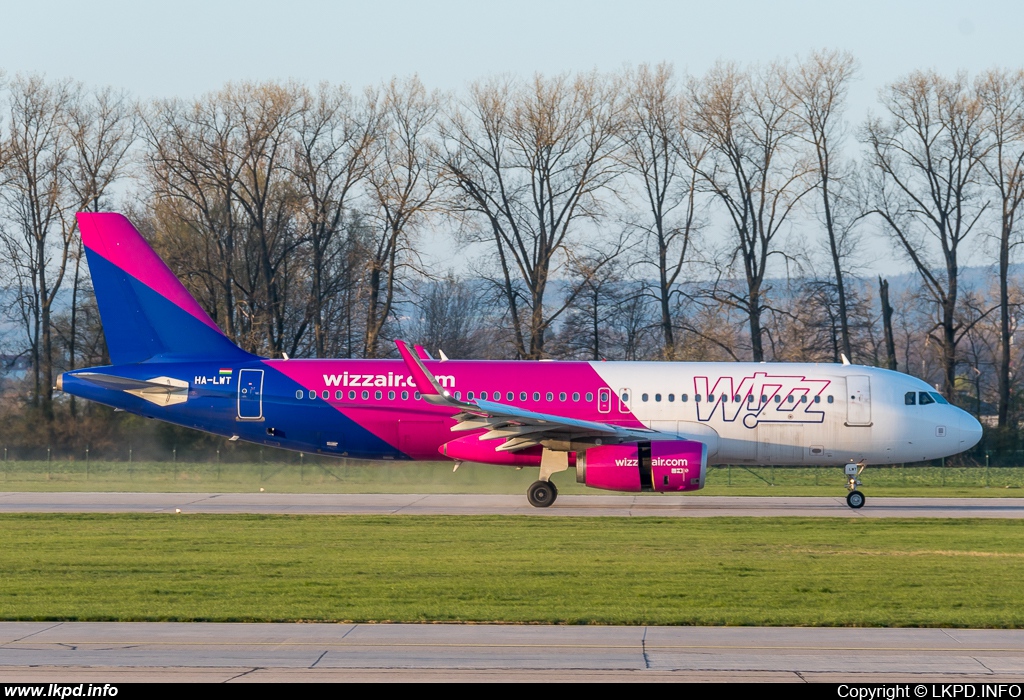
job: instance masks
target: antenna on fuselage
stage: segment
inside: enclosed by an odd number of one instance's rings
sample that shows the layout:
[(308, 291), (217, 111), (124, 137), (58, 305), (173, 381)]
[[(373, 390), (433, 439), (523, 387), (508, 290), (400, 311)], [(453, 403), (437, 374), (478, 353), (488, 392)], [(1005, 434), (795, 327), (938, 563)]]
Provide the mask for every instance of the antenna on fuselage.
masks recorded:
[(842, 363), (844, 366), (848, 366), (852, 364), (845, 354), (841, 353), (840, 355)]

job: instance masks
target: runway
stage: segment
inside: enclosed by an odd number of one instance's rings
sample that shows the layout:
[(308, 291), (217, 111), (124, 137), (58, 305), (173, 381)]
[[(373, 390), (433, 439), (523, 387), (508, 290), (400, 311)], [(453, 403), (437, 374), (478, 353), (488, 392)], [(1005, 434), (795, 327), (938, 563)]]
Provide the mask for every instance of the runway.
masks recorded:
[(7, 682), (106, 682), (152, 680), (226, 682), (388, 680), (485, 680), (770, 681), (879, 682), (883, 681), (1018, 682), (1024, 679), (1024, 630), (678, 627), (300, 624), (102, 623), (0, 622), (0, 680)]
[(588, 516), (621, 517), (795, 517), (898, 518), (1024, 518), (1024, 498), (875, 498), (868, 495), (867, 505), (856, 511), (847, 506), (843, 497), (761, 497), (641, 495), (563, 495), (549, 508), (529, 507), (525, 495), (216, 493), (9, 492), (0, 493), (0, 513), (160, 513), (253, 514), (355, 515), (515, 515), (557, 517)]

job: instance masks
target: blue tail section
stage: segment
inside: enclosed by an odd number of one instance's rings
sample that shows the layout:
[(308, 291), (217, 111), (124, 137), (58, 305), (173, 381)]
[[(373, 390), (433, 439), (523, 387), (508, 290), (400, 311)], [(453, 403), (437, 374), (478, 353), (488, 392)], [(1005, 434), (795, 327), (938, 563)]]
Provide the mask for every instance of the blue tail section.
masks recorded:
[(156, 358), (183, 360), (214, 359), (218, 361), (252, 359), (252, 355), (240, 349), (226, 337), (126, 218), (118, 214), (80, 214), (78, 218), (110, 356), (114, 364), (132, 364)]

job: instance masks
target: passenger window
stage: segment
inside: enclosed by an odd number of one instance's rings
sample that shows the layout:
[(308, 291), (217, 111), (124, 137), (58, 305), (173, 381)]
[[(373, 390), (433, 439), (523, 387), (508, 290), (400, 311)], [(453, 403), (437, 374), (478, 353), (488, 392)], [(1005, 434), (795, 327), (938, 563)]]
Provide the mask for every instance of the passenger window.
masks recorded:
[(388, 392), (388, 399), (390, 400), (394, 400), (396, 395), (394, 391), (393, 390)]
[(750, 394), (747, 397), (747, 402), (749, 403), (753, 403), (755, 399), (754, 395)]
[(922, 405), (932, 404), (936, 402), (928, 392), (919, 392), (919, 404)]
[(675, 398), (674, 394), (669, 393), (667, 398), (668, 400), (668, 402), (674, 402)]
[(553, 393), (549, 392), (547, 392), (545, 397), (546, 401), (550, 402), (553, 401)]
[(701, 395), (699, 394), (695, 394), (694, 399), (695, 402), (701, 402)]
[(330, 397), (330, 392), (327, 390), (323, 390), (321, 395), (324, 400), (328, 400)]
[(407, 391), (402, 391), (401, 396), (402, 400), (408, 400), (409, 395)]
[(767, 402), (768, 398), (767, 395), (761, 395), (761, 402), (762, 404)]
[(681, 394), (680, 399), (681, 402), (687, 402), (688, 400), (688, 395), (684, 393), (685, 394)]
[(525, 392), (520, 392), (519, 397), (520, 401), (525, 402), (527, 399), (527, 393)]
[(730, 397), (726, 394), (722, 394), (719, 400), (723, 403), (727, 403), (729, 398)]
[[(564, 392), (560, 392), (559, 395), (559, 401), (563, 402), (567, 400), (567, 394)], [(622, 400), (626, 401), (628, 400), (628, 396)]]
[(473, 400), (474, 398), (474, 392), (472, 391), (468, 391), (467, 394), (467, 400)]
[(935, 399), (937, 403), (942, 404), (947, 404), (949, 403), (942, 395), (935, 392), (929, 392), (930, 395)]
[(343, 392), (341, 390), (337, 390), (335, 393), (335, 399), (338, 400), (342, 400), (343, 396)]
[(510, 391), (511, 392), (507, 392), (506, 397), (508, 402), (514, 401), (514, 393)]
[(301, 390), (297, 390), (296, 393), (296, 398), (298, 399), (302, 399), (305, 393)]
[(820, 403), (821, 399), (820, 395), (816, 395), (813, 400), (814, 403)]
[(355, 400), (356, 396), (356, 391), (351, 389), (348, 393), (348, 399), (351, 400)]
[(791, 394), (787, 397), (787, 401), (790, 403), (794, 403), (795, 401), (795, 397)]
[(740, 395), (735, 395), (733, 399), (735, 401), (734, 402), (738, 403), (741, 402), (742, 399)]
[(781, 395), (780, 397), (777, 393), (774, 397), (774, 402), (777, 403), (781, 403)]
[(832, 395), (829, 395), (827, 398), (827, 403), (832, 404), (834, 401), (834, 399)]
[(375, 399), (379, 401), (380, 400), (381, 400), (383, 395), (381, 390), (376, 390), (375, 393)]
[(366, 389), (361, 392), (361, 398), (366, 401), (369, 397), (369, 393)]
[(414, 399), (416, 400), (420, 400), (421, 398), (421, 393), (418, 391), (417, 390), (414, 394)]
[(709, 394), (707, 398), (708, 402), (713, 402), (714, 400), (714, 394)]
[(540, 393), (538, 392), (534, 392), (533, 395), (533, 401), (536, 401), (534, 402), (540, 401)]
[(916, 405), (916, 392), (910, 391), (905, 394), (905, 405)]
[(587, 392), (586, 395), (586, 401), (589, 402), (593, 401), (593, 393), (591, 392)]
[(662, 398), (662, 396), (660, 393), (656, 393), (655, 396), (655, 401), (657, 402), (661, 402)]
[(800, 401), (802, 403), (807, 403), (807, 398), (806, 394), (802, 395), (801, 394)]
[(649, 400), (649, 396), (647, 393), (643, 393), (641, 397), (641, 398), (643, 402), (647, 402)]
[(572, 397), (572, 401), (577, 402), (580, 400), (580, 394), (577, 392), (573, 392)]
[(315, 399), (317, 395), (316, 392), (311, 390), (308, 393), (310, 399)]

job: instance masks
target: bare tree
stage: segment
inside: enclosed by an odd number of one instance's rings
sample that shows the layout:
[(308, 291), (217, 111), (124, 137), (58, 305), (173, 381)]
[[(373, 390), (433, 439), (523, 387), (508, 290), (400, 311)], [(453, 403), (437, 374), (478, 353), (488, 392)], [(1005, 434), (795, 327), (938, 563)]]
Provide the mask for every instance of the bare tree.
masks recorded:
[(886, 352), (886, 358), (884, 366), (889, 369), (895, 371), (898, 367), (892, 321), (893, 311), (889, 298), (889, 282), (879, 275), (879, 295), (881, 306), (883, 329)]
[(701, 227), (698, 171), (707, 152), (707, 144), (688, 131), (687, 105), (677, 90), (669, 64), (660, 64), (653, 68), (646, 65), (626, 74), (625, 112), (622, 131), (622, 160), (628, 173), (637, 181), (646, 210), (636, 225), (643, 233), (643, 246), (649, 254), (642, 257), (641, 262), (655, 267), (658, 279), (652, 290), (659, 306), (664, 358), (675, 359), (676, 340), (672, 312), (675, 298), (682, 294), (678, 285), (682, 271), (689, 260), (693, 239)]
[[(795, 117), (794, 96), (783, 82), (781, 66), (774, 65), (745, 72), (730, 64), (718, 64), (700, 81), (691, 81), (689, 93), (693, 107), (693, 129), (709, 145), (709, 156), (699, 168), (700, 175), (725, 210), (732, 229), (734, 243), (729, 246), (726, 266), (721, 269), (711, 294), (716, 301), (744, 311), (749, 327), (752, 357), (756, 362), (764, 359), (762, 316), (767, 302), (765, 282), (769, 264), (774, 257), (786, 255), (781, 247), (780, 235), (799, 201), (811, 189), (807, 182), (809, 165), (800, 150), (799, 130), (801, 125)], [(741, 291), (723, 277), (738, 264), (742, 271), (744, 287)]]
[(1024, 200), (1024, 71), (1009, 72), (992, 70), (981, 76), (977, 83), (991, 140), (989, 157), (981, 161), (991, 187), (995, 190), (999, 207), (999, 233), (997, 238), (999, 255), (999, 308), (1000, 312), (998, 377), (998, 426), (1007, 427), (1011, 398), (1011, 316), (1009, 288), (1009, 268), (1012, 251), (1021, 241), (1017, 218)]
[(241, 233), (235, 210), (234, 195), (242, 166), (230, 145), (236, 118), (213, 94), (189, 104), (178, 100), (156, 102), (143, 115), (143, 135), (148, 147), (146, 154), (148, 188), (153, 197), (149, 206), (157, 223), (158, 242), (171, 267), (181, 271), (192, 291), (210, 314), (232, 339), (245, 345), (242, 325), (238, 312), (235, 266)]
[(146, 117), (145, 137), (149, 144), (148, 169), (151, 190), (158, 201), (154, 202), (156, 244), (166, 248), (172, 265), (182, 268), (187, 278), (199, 277), (198, 295), (216, 320), (223, 321), (230, 335), (245, 348), (276, 355), (295, 345), (304, 332), (303, 314), (292, 314), (291, 291), (301, 286), (287, 276), (303, 274), (304, 267), (292, 258), (303, 239), (296, 231), (297, 193), (287, 166), (291, 161), (292, 131), (300, 104), (296, 85), (242, 83), (228, 86), (189, 105), (178, 102), (157, 103)]
[(817, 203), (827, 237), (828, 249), (832, 263), (841, 335), (841, 352), (848, 358), (853, 357), (850, 336), (846, 286), (844, 282), (844, 266), (851, 247), (850, 232), (857, 215), (849, 215), (849, 185), (844, 180), (853, 176), (840, 160), (843, 146), (843, 131), (842, 116), (849, 84), (856, 72), (856, 61), (849, 53), (832, 50), (815, 52), (793, 69), (784, 71), (784, 80), (794, 102), (794, 115), (803, 127), (796, 132), (810, 145), (813, 157), (812, 178), (818, 193)]
[(367, 357), (378, 357), (382, 332), (392, 313), (401, 270), (409, 264), (414, 253), (412, 236), (434, 207), (435, 193), (439, 185), (438, 148), (436, 133), (436, 120), (442, 105), (441, 96), (435, 92), (428, 92), (417, 77), (402, 81), (394, 79), (370, 100), (380, 114), (379, 135), (373, 146), (367, 180), (373, 234), (366, 257), (370, 268), (366, 271), (366, 322), (364, 352)]
[[(127, 154), (136, 140), (138, 128), (137, 109), (127, 93), (106, 88), (81, 94), (68, 111), (69, 138), (73, 148), (73, 158), (69, 170), (69, 184), (74, 194), (74, 207), (80, 210), (100, 211), (109, 190), (116, 180), (125, 175)], [(84, 250), (79, 236), (75, 236), (71, 248), (73, 268), (69, 326), (66, 342), (68, 355), (67, 366), (72, 369), (76, 367), (79, 298), (81, 290), (81, 266)], [(76, 400), (73, 395), (70, 400), (71, 415), (76, 415)]]
[(881, 98), (888, 116), (869, 119), (863, 132), (875, 173), (873, 213), (881, 217), (896, 246), (912, 262), (939, 314), (930, 334), (941, 350), (944, 390), (951, 399), (955, 396), (956, 346), (966, 327), (957, 320), (960, 244), (971, 234), (986, 206), (979, 181), (988, 148), (984, 126), (982, 105), (962, 74), (950, 79), (928, 72), (916, 72), (888, 87)]
[[(508, 308), (518, 357), (538, 359), (545, 355), (545, 333), (573, 299), (571, 293), (554, 309), (545, 308), (545, 296), (551, 279), (569, 259), (579, 242), (584, 221), (595, 222), (604, 207), (601, 198), (620, 167), (614, 157), (621, 117), (616, 84), (596, 74), (547, 78), (538, 75), (528, 84), (506, 79), (483, 81), (472, 86), (469, 100), (457, 109), (445, 125), (447, 152), (443, 160), (453, 198), (451, 207), (478, 231), (476, 239), (494, 241), (493, 253), (502, 271), (501, 288)], [(601, 246), (593, 245), (591, 254)]]
[(10, 85), (9, 125), (10, 135), (6, 149), (5, 186), (0, 190), (7, 220), (3, 230), (4, 241), (19, 289), (20, 314), (28, 339), (33, 361), (33, 402), (49, 421), (53, 418), (52, 396), (54, 376), (53, 329), (51, 315), (66, 272), (73, 229), (69, 209), (68, 172), (71, 146), (67, 126), (68, 111), (77, 97), (78, 88), (68, 80), (49, 82), (39, 76), (18, 77)]
[(424, 281), (420, 286), (416, 308), (418, 313), (408, 330), (416, 341), (433, 352), (443, 351), (452, 358), (488, 358), (493, 332), (487, 314), (485, 299), (479, 288), (481, 280), (469, 281), (461, 279), (449, 272), (438, 279)]
[(377, 135), (378, 119), (365, 103), (359, 103), (345, 87), (331, 87), (324, 84), (313, 94), (302, 90), (303, 104), (297, 116), (295, 158), (292, 168), (303, 196), (300, 214), (309, 242), (311, 257), (311, 284), (308, 315), (312, 318), (315, 357), (325, 357), (328, 343), (325, 325), (325, 308), (336, 295), (346, 292), (354, 277), (351, 267), (353, 237), (344, 235), (350, 231), (351, 200), (357, 186), (364, 177), (369, 166), (368, 152)]

